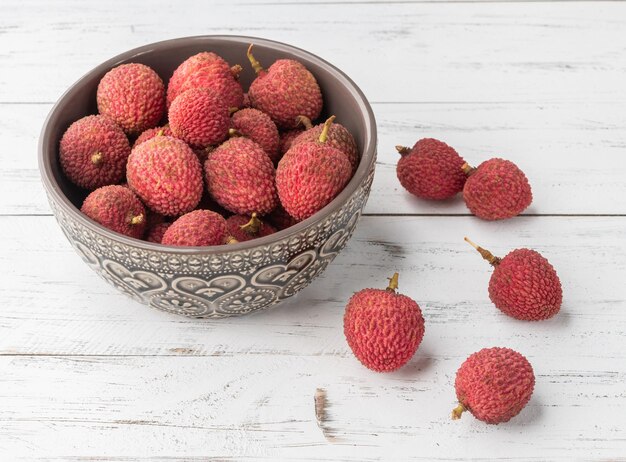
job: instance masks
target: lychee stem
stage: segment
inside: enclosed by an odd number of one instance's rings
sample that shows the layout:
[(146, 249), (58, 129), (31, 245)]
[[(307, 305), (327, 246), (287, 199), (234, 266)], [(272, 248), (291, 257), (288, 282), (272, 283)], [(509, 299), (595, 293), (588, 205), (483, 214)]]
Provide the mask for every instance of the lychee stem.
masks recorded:
[(327, 141), (329, 129), (336, 117), (337, 116), (333, 115), (327, 119), (324, 124), (322, 132), (321, 132), (318, 140), (320, 143), (324, 143)]
[(459, 403), (458, 406), (457, 406), (453, 409), (451, 414), (452, 420), (457, 420), (461, 418), (463, 412), (467, 410), (463, 404)]
[(252, 213), (250, 220), (245, 224), (240, 226), (240, 229), (250, 235), (257, 235), (260, 230), (262, 223), (260, 219), (258, 218), (257, 213)]
[(232, 128), (231, 127), (228, 131), (228, 135), (230, 138), (243, 136), (242, 135), (242, 133), (236, 129)]
[(253, 43), (252, 45), (251, 43), (247, 51), (247, 56), (249, 60), (252, 67), (257, 75), (264, 71), (263, 67), (262, 66), (253, 56), (251, 51), (253, 47)]
[(302, 125), (304, 126), (306, 130), (310, 129), (313, 127), (312, 122), (308, 117), (301, 115), (296, 118), (297, 125)]
[(164, 134), (164, 129), (160, 129), (157, 133), (156, 137), (157, 136), (163, 136)]
[(484, 259), (488, 261), (491, 265), (495, 266), (502, 262), (500, 258), (495, 256), (489, 251), (479, 246), (466, 237), (463, 239), (467, 242), (479, 252)]
[(394, 292), (398, 287), (398, 283), (399, 275), (397, 272), (390, 278), (388, 278), (390, 282), (386, 290), (389, 291)]
[(100, 152), (96, 152), (91, 156), (91, 160), (92, 164), (96, 166), (100, 165), (103, 161), (103, 154)]
[(469, 176), (473, 174), (477, 169), (471, 166), (466, 162), (461, 166), (461, 168), (466, 175)]
[(130, 222), (131, 225), (138, 225), (144, 222), (144, 216), (143, 214), (139, 214), (139, 215), (131, 217)]
[(227, 237), (226, 242), (227, 246), (229, 244), (235, 244), (239, 242), (239, 241), (232, 236), (228, 236), (230, 237)]
[(229, 114), (231, 116), (236, 112), (240, 110), (240, 108), (233, 106), (228, 108)]
[(396, 145), (395, 147), (399, 154), (402, 156), (409, 154), (411, 150), (409, 147), (407, 147), (400, 145)]
[(231, 66), (230, 71), (231, 75), (236, 79), (238, 78), (243, 69), (241, 65), (238, 64)]

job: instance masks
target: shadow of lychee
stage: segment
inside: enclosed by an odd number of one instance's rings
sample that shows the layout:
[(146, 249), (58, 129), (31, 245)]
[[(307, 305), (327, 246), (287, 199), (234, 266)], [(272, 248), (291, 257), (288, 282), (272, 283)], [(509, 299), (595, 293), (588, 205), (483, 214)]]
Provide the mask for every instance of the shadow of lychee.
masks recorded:
[(398, 370), (390, 373), (390, 377), (398, 379), (413, 379), (417, 376), (425, 373), (428, 369), (434, 365), (435, 361), (431, 354), (427, 351), (421, 352), (419, 349), (416, 354), (408, 363)]
[(526, 427), (530, 425), (536, 425), (540, 420), (543, 413), (543, 406), (540, 400), (537, 396), (532, 396), (530, 401), (518, 415), (514, 417), (508, 422), (501, 425), (505, 425), (509, 427)]

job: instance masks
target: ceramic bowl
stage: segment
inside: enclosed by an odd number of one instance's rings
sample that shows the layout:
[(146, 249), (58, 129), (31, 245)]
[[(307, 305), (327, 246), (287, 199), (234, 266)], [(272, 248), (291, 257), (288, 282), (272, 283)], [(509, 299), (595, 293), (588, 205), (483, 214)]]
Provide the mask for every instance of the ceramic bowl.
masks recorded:
[[(351, 79), (333, 65), (310, 53), (282, 43), (252, 37), (230, 36), (197, 36), (159, 42), (125, 52), (97, 66), (70, 87), (54, 106), (43, 126), (39, 146), (39, 165), (45, 190), (57, 221), (70, 243), (86, 263), (111, 285), (140, 302), (165, 311), (192, 317), (226, 317), (254, 312), (276, 304), (294, 295), (319, 275), (344, 247), (353, 232), (369, 194), (374, 174), (376, 151), (376, 128), (373, 112), (364, 95)], [(174, 70), (184, 59), (202, 51), (214, 51), (232, 64), (239, 63), (245, 68), (240, 80), (246, 89), (255, 76), (246, 61), (246, 49), (251, 42), (255, 44), (255, 57), (267, 66), (277, 59), (292, 58), (301, 61), (317, 78), (324, 96), (324, 116), (332, 114), (354, 134), (362, 156), (357, 171), (345, 189), (326, 207), (311, 217), (289, 228), (266, 237), (230, 245), (210, 247), (171, 247), (130, 238), (108, 230), (79, 212), (80, 206), (87, 193), (71, 184), (61, 172), (58, 160), (59, 140), (69, 124), (85, 115), (97, 113), (95, 96), (98, 82), (107, 71), (121, 63), (138, 62), (154, 68), (166, 83)]]

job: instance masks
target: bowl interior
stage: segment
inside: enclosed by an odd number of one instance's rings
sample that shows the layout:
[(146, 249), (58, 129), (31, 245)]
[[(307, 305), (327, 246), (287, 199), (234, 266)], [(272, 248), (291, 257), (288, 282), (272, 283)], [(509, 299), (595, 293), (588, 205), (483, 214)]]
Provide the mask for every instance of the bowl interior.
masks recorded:
[[(58, 143), (64, 132), (71, 123), (86, 115), (97, 113), (96, 96), (97, 85), (105, 73), (115, 66), (123, 63), (136, 62), (148, 65), (158, 73), (166, 84), (177, 66), (188, 57), (203, 51), (212, 51), (222, 56), (232, 65), (241, 64), (244, 70), (239, 77), (245, 91), (255, 76), (246, 58), (246, 50), (250, 43), (254, 43), (254, 55), (267, 69), (276, 59), (291, 58), (301, 61), (315, 76), (322, 90), (324, 101), (324, 111), (320, 120), (334, 113), (338, 122), (347, 127), (354, 136), (361, 153), (361, 161), (358, 169), (350, 183), (338, 197), (322, 211), (294, 227), (296, 231), (320, 215), (324, 215), (348, 199), (366, 177), (375, 158), (376, 135), (374, 118), (370, 107), (362, 93), (354, 83), (340, 71), (325, 61), (305, 51), (280, 43), (252, 37), (224, 36), (200, 36), (164, 41), (131, 50), (99, 65), (76, 82), (59, 100), (52, 110), (44, 126), (40, 143), (40, 165), (44, 182), (48, 190), (61, 205), (82, 216), (78, 211), (87, 193), (69, 182), (63, 174), (58, 161)], [(280, 239), (283, 232), (274, 236)]]

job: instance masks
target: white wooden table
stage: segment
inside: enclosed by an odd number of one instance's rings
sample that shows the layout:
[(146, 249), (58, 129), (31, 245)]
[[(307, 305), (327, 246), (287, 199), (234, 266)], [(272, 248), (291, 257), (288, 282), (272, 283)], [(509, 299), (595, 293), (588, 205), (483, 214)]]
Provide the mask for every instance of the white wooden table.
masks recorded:
[[(183, 2), (163, 1), (3, 0), (0, 20), (0, 460), (281, 460), (626, 460), (626, 4), (619, 2), (360, 1)], [(197, 321), (170, 315), (136, 304), (105, 284), (75, 255), (49, 213), (36, 166), (36, 145), (40, 127), (52, 104), (70, 84), (95, 65), (120, 52), (150, 42), (189, 34), (250, 34), (284, 41), (314, 52), (345, 70), (362, 88), (375, 108), (379, 131), (379, 159), (375, 182), (365, 215), (349, 245), (323, 275), (292, 301), (255, 316), (218, 321)], [(531, 180), (536, 200), (522, 218), (488, 224), (468, 215), (461, 198), (445, 203), (424, 203), (402, 191), (395, 177), (395, 144), (409, 144), (426, 135), (441, 138), (457, 148), (472, 163), (498, 154), (519, 164)], [(413, 360), (397, 373), (377, 374), (364, 369), (353, 357), (342, 335), (342, 316), (347, 298), (359, 288), (383, 286), (393, 271), (401, 272), (400, 289), (420, 302), (427, 322), (425, 339)], [(454, 372), (467, 355), (486, 346), (509, 346), (527, 355), (538, 379), (531, 403), (507, 425), (488, 426), (468, 416), (452, 422), (448, 415), (454, 404)], [(524, 245), (542, 251), (557, 268), (564, 287), (564, 305), (558, 317), (541, 323), (518, 322), (501, 314), (487, 299), (488, 265), (462, 240), (465, 234), (500, 254)], [(327, 389), (329, 441), (315, 423), (313, 397), (316, 387)]]

